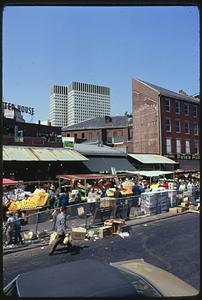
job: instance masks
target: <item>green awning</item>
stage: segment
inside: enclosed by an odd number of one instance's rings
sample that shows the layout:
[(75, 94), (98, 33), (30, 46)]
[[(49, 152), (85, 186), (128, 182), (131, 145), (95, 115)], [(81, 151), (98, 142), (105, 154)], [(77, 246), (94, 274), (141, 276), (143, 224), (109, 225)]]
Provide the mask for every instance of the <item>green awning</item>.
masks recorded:
[(127, 154), (134, 159), (139, 161), (140, 162), (144, 164), (176, 164), (176, 162), (175, 161), (163, 156), (154, 154)]
[(40, 147), (18, 146), (11, 146), (3, 145), (3, 161), (87, 161), (88, 159), (77, 151), (71, 149), (52, 147)]

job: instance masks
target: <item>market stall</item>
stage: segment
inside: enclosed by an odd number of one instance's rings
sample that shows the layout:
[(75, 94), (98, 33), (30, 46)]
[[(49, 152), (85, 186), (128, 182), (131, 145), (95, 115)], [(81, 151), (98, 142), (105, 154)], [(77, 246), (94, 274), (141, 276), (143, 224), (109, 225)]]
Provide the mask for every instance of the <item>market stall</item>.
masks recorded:
[(150, 178), (150, 185), (151, 183), (151, 179), (155, 177), (155, 178), (159, 178), (165, 175), (175, 174), (174, 173), (174, 171), (163, 171), (159, 170), (149, 171), (138, 170), (140, 171), (128, 171), (127, 174), (134, 175), (143, 176), (141, 177), (146, 177)]
[(2, 186), (13, 186), (18, 184), (20, 182), (18, 181), (12, 180), (8, 178), (3, 178), (2, 184), (4, 185)]
[[(108, 182), (108, 183), (113, 179), (117, 185), (119, 184), (119, 180), (120, 178), (124, 178), (128, 176), (126, 173), (119, 174), (113, 175), (115, 174), (101, 174), (97, 173), (99, 174), (78, 174), (60, 175), (56, 176), (59, 180), (59, 187), (61, 190), (61, 180), (69, 182), (67, 184), (63, 184), (64, 187), (68, 187), (72, 190), (74, 190), (76, 184), (76, 188), (83, 194), (83, 197), (86, 197), (88, 188), (89, 182), (99, 182), (100, 186), (97, 187), (101, 189), (102, 185), (102, 181)], [(109, 196), (113, 196), (113, 189), (110, 189), (110, 186), (106, 186), (109, 192)]]

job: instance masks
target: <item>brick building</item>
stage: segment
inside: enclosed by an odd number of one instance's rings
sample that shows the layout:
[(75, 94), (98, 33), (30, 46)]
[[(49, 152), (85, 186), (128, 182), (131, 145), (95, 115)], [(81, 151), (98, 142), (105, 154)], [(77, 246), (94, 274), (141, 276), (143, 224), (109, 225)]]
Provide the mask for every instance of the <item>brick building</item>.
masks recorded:
[(75, 142), (80, 143), (84, 142), (93, 143), (98, 143), (106, 145), (113, 147), (127, 147), (129, 153), (132, 149), (132, 139), (133, 135), (132, 124), (132, 116), (126, 114), (123, 116), (116, 116), (112, 117), (108, 116), (95, 118), (85, 121), (79, 123), (74, 125), (62, 128), (62, 135), (65, 137), (75, 137)]
[(136, 80), (132, 79), (132, 96), (133, 118), (133, 130), (134, 134), (133, 141), (133, 146), (132, 153), (138, 153), (157, 154), (166, 156), (180, 163), (178, 168), (188, 170), (198, 170), (200, 157), (199, 150), (199, 125), (200, 103), (200, 98), (189, 96), (182, 90), (177, 93), (141, 80)]

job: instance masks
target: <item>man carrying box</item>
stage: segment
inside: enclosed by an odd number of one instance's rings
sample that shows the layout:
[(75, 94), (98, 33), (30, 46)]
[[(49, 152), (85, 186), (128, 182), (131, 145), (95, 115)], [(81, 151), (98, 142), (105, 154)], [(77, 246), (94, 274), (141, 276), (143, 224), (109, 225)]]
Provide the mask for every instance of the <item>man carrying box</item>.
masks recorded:
[[(60, 210), (61, 210), (59, 214), (57, 216), (55, 228), (56, 228), (56, 232), (57, 234), (55, 239), (51, 246), (51, 249), (49, 253), (50, 256), (54, 254), (54, 252), (57, 247), (57, 245), (63, 243), (63, 241), (67, 234), (67, 230), (66, 219), (67, 210), (65, 206), (62, 206)], [(70, 248), (72, 247), (72, 245), (70, 241), (67, 243), (67, 247)]]

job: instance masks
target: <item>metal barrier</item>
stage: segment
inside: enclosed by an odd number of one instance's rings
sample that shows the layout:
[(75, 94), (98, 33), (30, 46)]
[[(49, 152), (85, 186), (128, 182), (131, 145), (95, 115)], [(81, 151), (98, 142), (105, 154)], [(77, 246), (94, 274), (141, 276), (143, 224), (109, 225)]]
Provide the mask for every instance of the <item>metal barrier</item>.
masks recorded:
[[(138, 216), (145, 214), (148, 214), (148, 209), (145, 209), (145, 204), (148, 199), (145, 195), (146, 193), (141, 193), (143, 195), (118, 198), (117, 199), (111, 198), (105, 200), (101, 199), (94, 203), (82, 202), (75, 204), (69, 204), (67, 207), (67, 228), (71, 229), (73, 227), (80, 227), (90, 228), (102, 224), (107, 219), (111, 218), (134, 219)], [(57, 214), (60, 210), (60, 208), (56, 209), (43, 208), (38, 210), (37, 212), (29, 215), (25, 215), (22, 221), (21, 232), (22, 236), (31, 231), (33, 234), (33, 238), (42, 238), (47, 236), (55, 229), (55, 225)], [(166, 205), (160, 207), (160, 196), (162, 200), (162, 192), (147, 193), (154, 197), (155, 196), (155, 206), (152, 207), (152, 213), (161, 213), (169, 210), (169, 208), (177, 205), (186, 192), (167, 191), (166, 197)], [(3, 242), (5, 242), (5, 234), (3, 234)]]

